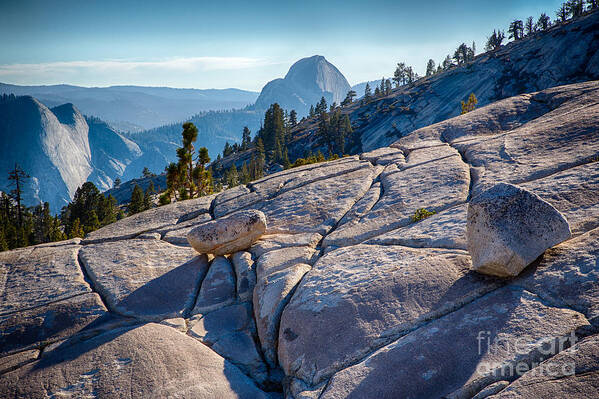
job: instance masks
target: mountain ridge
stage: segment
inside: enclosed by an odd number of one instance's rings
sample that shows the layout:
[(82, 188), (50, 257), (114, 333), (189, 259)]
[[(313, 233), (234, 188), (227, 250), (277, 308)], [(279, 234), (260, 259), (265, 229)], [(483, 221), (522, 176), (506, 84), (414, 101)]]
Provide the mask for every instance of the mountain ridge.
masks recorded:
[(122, 85), (103, 87), (86, 87), (71, 85), (49, 85), (27, 86), (0, 83), (0, 94), (31, 95), (50, 107), (68, 103), (72, 103), (85, 114), (99, 117), (115, 127), (127, 126), (134, 130), (144, 130), (185, 119), (192, 115), (202, 111), (231, 109), (244, 107), (253, 104), (259, 93), (255, 92), (232, 88), (224, 89), (193, 89), (144, 86)]
[(16, 163), (30, 176), (23, 191), (25, 204), (32, 205), (44, 202), (50, 202), (52, 212), (56, 213), (71, 200), (77, 188), (88, 180), (94, 182), (100, 189), (105, 190), (111, 187), (114, 179), (123, 173), (126, 164), (142, 154), (138, 146), (115, 131), (99, 119), (86, 117), (71, 103), (50, 108), (32, 96), (20, 96), (8, 100), (0, 101), (0, 146), (11, 150), (0, 160), (0, 170), (4, 172), (0, 178), (0, 190), (10, 191), (7, 176)]

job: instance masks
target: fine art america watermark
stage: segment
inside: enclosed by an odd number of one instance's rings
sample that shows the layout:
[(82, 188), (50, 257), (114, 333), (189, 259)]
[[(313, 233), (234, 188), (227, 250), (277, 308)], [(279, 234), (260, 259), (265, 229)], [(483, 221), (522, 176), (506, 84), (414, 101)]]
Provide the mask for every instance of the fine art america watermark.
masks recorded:
[[(525, 373), (529, 372), (539, 376), (558, 377), (575, 375), (575, 362), (542, 362), (547, 359), (574, 345), (578, 341), (573, 331), (569, 336), (559, 337), (546, 337), (538, 339), (533, 342), (522, 337), (504, 337), (497, 335), (493, 335), (491, 331), (479, 331), (476, 339), (478, 347), (478, 355), (482, 360), (477, 366), (477, 372), (481, 375), (495, 374), (508, 380), (519, 377)], [(501, 362), (489, 360), (483, 358), (492, 359), (496, 357), (516, 359), (513, 361)], [(529, 356), (533, 351), (537, 356)]]

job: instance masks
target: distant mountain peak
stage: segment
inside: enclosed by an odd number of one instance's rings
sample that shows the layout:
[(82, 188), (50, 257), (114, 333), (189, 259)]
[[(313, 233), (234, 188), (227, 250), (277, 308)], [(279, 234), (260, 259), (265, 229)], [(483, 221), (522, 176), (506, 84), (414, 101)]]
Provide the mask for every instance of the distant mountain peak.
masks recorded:
[(54, 107), (50, 109), (52, 112), (62, 124), (70, 125), (74, 125), (77, 121), (77, 119), (81, 120), (82, 115), (78, 109), (71, 103), (66, 103), (61, 105)]
[(301, 115), (306, 115), (311, 105), (319, 101), (321, 97), (325, 97), (329, 103), (336, 102), (341, 102), (351, 87), (341, 72), (323, 56), (315, 55), (310, 57), (302, 58), (293, 64), (283, 79), (276, 79), (265, 85), (256, 103), (256, 108), (264, 109), (276, 102), (286, 109), (294, 109)]

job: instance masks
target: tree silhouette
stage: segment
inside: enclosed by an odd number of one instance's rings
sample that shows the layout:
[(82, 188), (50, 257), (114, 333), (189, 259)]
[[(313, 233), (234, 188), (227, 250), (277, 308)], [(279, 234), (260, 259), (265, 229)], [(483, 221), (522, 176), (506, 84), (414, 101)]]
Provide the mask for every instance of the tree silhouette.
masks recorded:
[(18, 223), (19, 229), (23, 227), (22, 197), (24, 181), (30, 177), (16, 162), (14, 168), (9, 173), (8, 179), (10, 185), (15, 187), (10, 193), (12, 198), (14, 199), (17, 205), (18, 219)]
[(435, 64), (434, 60), (430, 59), (429, 59), (427, 63), (426, 72), (426, 76), (432, 76), (435, 72)]
[(500, 30), (494, 30), (492, 35), (488, 38), (485, 48), (486, 51), (492, 51), (496, 50), (500, 48), (505, 37), (505, 34)]
[(508, 30), (509, 36), (509, 38), (513, 38), (515, 40), (519, 40), (523, 38), (523, 24), (522, 20), (515, 20), (511, 22), (511, 23)]
[(542, 13), (537, 21), (536, 25), (536, 29), (540, 31), (545, 31), (551, 26), (551, 22), (549, 16), (546, 15), (548, 14)]

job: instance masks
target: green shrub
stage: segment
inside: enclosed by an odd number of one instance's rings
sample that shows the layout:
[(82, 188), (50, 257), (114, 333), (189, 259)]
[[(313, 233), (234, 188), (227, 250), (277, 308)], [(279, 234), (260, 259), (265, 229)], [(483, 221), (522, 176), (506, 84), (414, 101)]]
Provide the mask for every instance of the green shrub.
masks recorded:
[(417, 222), (427, 218), (435, 214), (437, 212), (433, 211), (429, 211), (425, 208), (421, 208), (416, 210), (416, 211), (412, 217), (412, 222)]

